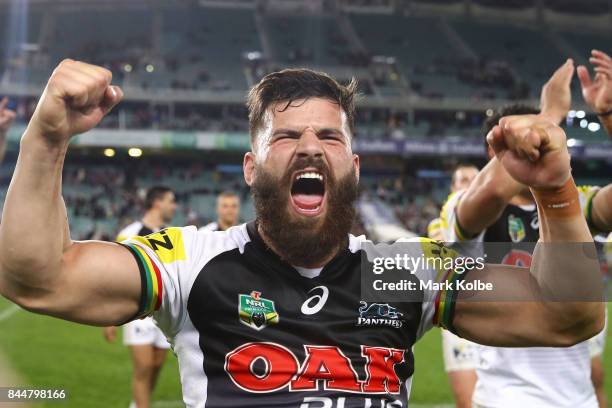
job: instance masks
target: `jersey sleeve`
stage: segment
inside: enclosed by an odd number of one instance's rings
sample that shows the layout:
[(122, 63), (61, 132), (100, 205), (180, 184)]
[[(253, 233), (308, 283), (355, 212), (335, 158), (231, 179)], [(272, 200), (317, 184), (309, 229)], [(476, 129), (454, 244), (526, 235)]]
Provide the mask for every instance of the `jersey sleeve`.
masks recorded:
[(411, 243), (408, 247), (411, 252), (410, 256), (423, 259), (415, 273), (417, 277), (424, 285), (423, 299), (421, 320), (417, 335), (417, 339), (434, 326), (442, 327), (456, 334), (453, 323), (455, 304), (457, 293), (457, 283), (466, 277), (469, 267), (463, 262), (458, 252), (446, 246), (441, 242), (425, 238), (416, 238), (398, 241)]
[(439, 240), (444, 241), (444, 233), (442, 227), (442, 222), (441, 218), (437, 217), (439, 218), (435, 218), (430, 221), (427, 227), (427, 232), (428, 238), (436, 240)]
[(484, 235), (484, 231), (475, 237), (470, 237), (461, 227), (458, 222), (456, 212), (462, 196), (465, 190), (464, 190), (450, 194), (440, 213), (441, 227), (446, 242), (454, 242), (473, 241), (482, 242)]
[(186, 316), (186, 303), (189, 293), (189, 289), (196, 274), (197, 244), (197, 231), (194, 226), (181, 228), (168, 228), (143, 237), (135, 236), (121, 243), (133, 254), (140, 271), (142, 292), (140, 306), (137, 318), (153, 316), (159, 326), (168, 337), (173, 337), (179, 330)]
[(593, 199), (600, 189), (600, 187), (594, 186), (578, 186), (579, 201), (584, 216), (587, 222), (587, 224), (592, 231), (595, 231), (596, 229), (593, 224), (591, 216), (592, 214), (592, 209)]

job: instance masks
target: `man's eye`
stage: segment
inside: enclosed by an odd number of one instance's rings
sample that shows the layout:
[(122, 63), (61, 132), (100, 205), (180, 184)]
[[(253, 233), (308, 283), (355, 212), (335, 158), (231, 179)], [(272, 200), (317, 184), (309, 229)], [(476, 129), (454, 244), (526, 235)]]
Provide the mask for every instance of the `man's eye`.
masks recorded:
[(285, 139), (295, 139), (297, 136), (295, 134), (289, 133), (280, 133), (276, 135), (276, 139), (278, 140)]
[(341, 136), (338, 135), (334, 133), (328, 133), (320, 136), (320, 138), (324, 140), (341, 141)]

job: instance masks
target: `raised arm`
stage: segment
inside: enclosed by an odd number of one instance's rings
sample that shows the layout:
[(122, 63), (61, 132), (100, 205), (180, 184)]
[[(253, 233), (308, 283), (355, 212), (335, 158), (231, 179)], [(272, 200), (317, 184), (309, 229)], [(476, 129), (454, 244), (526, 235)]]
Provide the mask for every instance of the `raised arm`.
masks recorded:
[(456, 214), (458, 226), (465, 238), (471, 238), (477, 235), (496, 222), (511, 199), (523, 190), (525, 187), (512, 178), (495, 156), (478, 174), (466, 191), (462, 193), (460, 200), (456, 208)]
[(475, 269), (466, 274), (466, 282), (480, 280), (493, 283), (493, 290), (476, 292), (459, 291), (452, 320), (455, 330), (462, 336), (479, 343), (497, 346), (568, 346), (591, 337), (603, 329), (604, 305), (601, 301), (599, 267), (594, 245), (579, 205), (578, 193), (570, 173), (570, 160), (564, 132), (547, 117), (539, 115), (506, 116), (489, 134), (487, 138), (499, 161), (513, 178), (530, 187), (537, 202), (540, 220), (540, 241), (536, 246), (531, 267), (525, 268), (500, 265), (488, 265), (482, 270)]
[(75, 242), (70, 239), (66, 209), (61, 193), (62, 169), (70, 137), (93, 129), (122, 97), (122, 91), (118, 87), (110, 85), (112, 77), (110, 71), (100, 67), (65, 59), (53, 72), (22, 138), (16, 168), (6, 196), (0, 229), (0, 294), (29, 310), (87, 324), (100, 325), (118, 324), (132, 318), (138, 311), (141, 292), (140, 274), (136, 262), (128, 250), (116, 244), (101, 242)]
[(582, 94), (585, 101), (597, 116), (612, 141), (612, 58), (604, 52), (593, 49), (589, 60), (593, 66), (595, 74), (594, 79), (592, 79), (586, 66), (579, 66), (577, 70), (582, 89)]
[[(468, 238), (475, 236), (496, 222), (511, 199), (525, 189), (525, 186), (515, 180), (507, 171), (497, 158), (493, 158), (479, 173), (468, 189), (463, 193), (456, 208), (458, 226), (462, 233)], [(573, 60), (569, 59), (558, 68), (542, 88), (540, 102), (542, 115), (544, 115), (557, 124), (567, 115), (571, 105), (571, 92), (570, 85), (574, 70)]]

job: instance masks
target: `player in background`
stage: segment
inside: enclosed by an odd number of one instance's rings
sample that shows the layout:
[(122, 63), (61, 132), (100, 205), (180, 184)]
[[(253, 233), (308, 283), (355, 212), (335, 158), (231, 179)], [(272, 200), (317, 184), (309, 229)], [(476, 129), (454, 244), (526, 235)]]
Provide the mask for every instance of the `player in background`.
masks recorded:
[[(170, 345), (162, 332), (155, 324), (152, 318), (148, 318), (134, 320), (123, 325), (123, 343), (129, 347), (133, 363), (132, 388), (133, 399), (129, 408), (149, 408), (152, 393), (164, 362)], [(174, 216), (176, 208), (176, 202), (174, 193), (169, 187), (161, 186), (154, 186), (147, 190), (144, 203), (145, 212), (141, 220), (133, 222), (120, 231), (115, 241), (119, 242), (137, 236), (144, 236), (157, 232), (170, 224)], [(104, 335), (108, 342), (112, 342), (116, 340), (117, 326), (104, 327)]]
[(6, 152), (6, 148), (8, 136), (8, 132), (16, 116), (16, 112), (8, 108), (9, 100), (7, 97), (3, 97), (0, 101), (0, 163), (2, 163), (4, 159)]
[(217, 214), (217, 220), (210, 223), (200, 228), (201, 231), (224, 231), (233, 226), (238, 225), (240, 214), (240, 201), (238, 195), (233, 192), (226, 191), (218, 195), (217, 200), (216, 212)]
[[(550, 407), (567, 405), (570, 397), (582, 396), (583, 401), (590, 400), (589, 395), (594, 393), (593, 386), (601, 391), (603, 368), (597, 363), (601, 361), (601, 349), (597, 352), (590, 351), (596, 339), (567, 349), (513, 349), (478, 347), (479, 357), (471, 362), (478, 375), (475, 391), (466, 384), (466, 388), (460, 392), (464, 395), (473, 394), (473, 403), (480, 407), (533, 406)], [(466, 191), (452, 194), (447, 201), (441, 214), (446, 235), (452, 241), (509, 242), (536, 242), (539, 237), (539, 222), (536, 204), (530, 191), (511, 177), (493, 154), (492, 150), (488, 149), (489, 161)], [(574, 70), (573, 61), (569, 60), (553, 74), (542, 90), (541, 101), (542, 114), (546, 115), (559, 124), (566, 116), (571, 104), (570, 84)], [(581, 208), (592, 231), (610, 231), (612, 227), (612, 184), (601, 189), (594, 187), (579, 187)], [(504, 115), (539, 114), (539, 110), (525, 106), (515, 105), (501, 110), (487, 120), (482, 133), (487, 133)], [(530, 265), (531, 255), (521, 250), (512, 250), (501, 261), (508, 264)], [(456, 338), (452, 348), (464, 347), (465, 340)], [(587, 363), (590, 354), (595, 355), (592, 366)], [(603, 401), (603, 393), (597, 392), (597, 400)], [(603, 90), (612, 94), (611, 87)], [(591, 385), (591, 372), (595, 374)], [(603, 331), (599, 336), (606, 336)]]
[[(452, 172), (450, 189), (451, 193), (466, 189), (474, 178), (475, 178), (478, 172), (478, 168), (474, 165), (470, 164), (458, 164)], [(442, 227), (442, 219), (439, 217), (431, 220), (427, 227), (428, 237), (436, 240), (445, 242), (444, 234), (444, 230)]]
[[(471, 408), (473, 391), (477, 379), (474, 364), (477, 358), (477, 345), (469, 340), (463, 339), (447, 330), (442, 329), (442, 338), (444, 365), (448, 375), (455, 402), (457, 408)], [(472, 181), (478, 175), (478, 168), (470, 164), (459, 164), (452, 173), (450, 189), (451, 194), (467, 189)], [(442, 225), (442, 218), (436, 218), (428, 224), (428, 234), (429, 238), (445, 242), (450, 240), (445, 237), (445, 231)]]
[[(246, 183), (251, 187), (258, 220), (235, 227), (222, 234), (196, 231), (195, 227), (171, 228), (147, 237), (136, 237), (122, 244), (96, 241), (71, 241), (61, 189), (62, 168), (71, 136), (91, 130), (122, 99), (122, 89), (111, 85), (112, 74), (104, 68), (66, 59), (54, 70), (21, 141), (19, 158), (4, 206), (4, 218), (0, 226), (0, 294), (29, 310), (85, 324), (112, 325), (152, 314), (172, 343), (179, 360), (184, 401), (188, 407), (287, 407), (343, 404), (349, 398), (358, 398), (359, 406), (383, 399), (386, 406), (407, 406), (414, 367), (412, 349), (417, 339), (436, 324), (476, 342), (503, 347), (573, 346), (603, 330), (604, 313), (594, 244), (577, 202), (579, 196), (571, 174), (565, 132), (543, 115), (504, 117), (486, 137), (503, 166), (515, 179), (528, 186), (540, 204), (541, 230), (531, 268), (488, 264), (467, 271), (423, 265), (410, 272), (436, 285), (420, 301), (388, 303), (385, 321), (398, 324), (378, 325), (379, 318), (365, 320), (374, 324), (355, 327), (360, 315), (361, 263), (364, 239), (350, 235), (358, 189), (360, 159), (352, 150), (355, 82), (345, 87), (327, 75), (302, 68), (268, 74), (250, 91), (248, 100), (251, 150), (244, 155), (243, 170)], [(428, 239), (415, 240), (405, 255), (425, 259), (448, 259), (463, 262), (454, 251)], [(566, 285), (584, 301), (561, 301), (558, 284), (560, 275)], [(470, 286), (485, 281), (491, 285), (491, 291), (462, 289), (455, 281)], [(563, 244), (565, 251), (551, 255), (549, 247)], [(528, 301), (508, 303), (502, 300), (520, 297)], [(310, 279), (299, 272), (310, 272)]]

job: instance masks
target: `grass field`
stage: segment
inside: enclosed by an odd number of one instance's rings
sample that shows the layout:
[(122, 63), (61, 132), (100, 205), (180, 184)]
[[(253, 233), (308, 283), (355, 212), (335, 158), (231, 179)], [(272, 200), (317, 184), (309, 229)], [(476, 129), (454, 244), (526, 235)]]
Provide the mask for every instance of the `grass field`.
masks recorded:
[[(115, 344), (110, 344), (103, 340), (101, 329), (74, 324), (17, 310), (6, 300), (0, 297), (0, 351), (25, 383), (36, 388), (64, 388), (70, 394), (67, 403), (50, 403), (37, 405), (33, 407), (56, 407), (127, 408), (130, 398), (130, 373), (131, 367), (127, 349), (119, 341)], [(439, 330), (432, 330), (417, 345), (415, 350), (416, 366), (411, 403), (421, 407), (432, 407), (451, 403), (451, 394), (443, 369)], [(177, 364), (174, 356), (169, 355), (154, 395), (154, 408), (169, 408), (182, 406)], [(609, 346), (606, 351), (604, 365), (610, 371), (606, 387), (609, 398), (612, 397), (612, 353)], [(607, 305), (612, 314), (612, 304)]]

